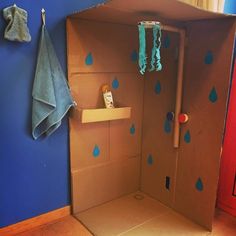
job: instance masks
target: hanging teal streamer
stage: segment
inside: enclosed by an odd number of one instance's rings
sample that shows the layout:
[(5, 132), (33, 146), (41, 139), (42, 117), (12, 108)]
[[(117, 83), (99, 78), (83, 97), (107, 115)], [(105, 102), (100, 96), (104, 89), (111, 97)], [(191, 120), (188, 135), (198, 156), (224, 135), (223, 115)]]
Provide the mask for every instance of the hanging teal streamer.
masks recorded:
[(154, 25), (153, 28), (153, 46), (152, 51), (151, 66), (150, 71), (152, 71), (156, 69), (156, 71), (158, 71), (162, 70), (161, 59), (160, 53), (161, 41), (161, 29), (160, 25)]
[(146, 52), (146, 48), (145, 27), (144, 25), (138, 25), (139, 33), (139, 61), (140, 73), (143, 75), (145, 72), (147, 63)]

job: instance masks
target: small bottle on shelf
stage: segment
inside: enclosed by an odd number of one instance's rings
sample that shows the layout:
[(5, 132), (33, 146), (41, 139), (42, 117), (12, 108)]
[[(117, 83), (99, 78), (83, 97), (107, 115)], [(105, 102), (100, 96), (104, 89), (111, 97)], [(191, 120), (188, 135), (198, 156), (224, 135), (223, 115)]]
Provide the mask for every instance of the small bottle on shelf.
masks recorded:
[(113, 97), (109, 87), (106, 83), (105, 85), (102, 86), (102, 89), (104, 101), (106, 108), (114, 108), (114, 106)]

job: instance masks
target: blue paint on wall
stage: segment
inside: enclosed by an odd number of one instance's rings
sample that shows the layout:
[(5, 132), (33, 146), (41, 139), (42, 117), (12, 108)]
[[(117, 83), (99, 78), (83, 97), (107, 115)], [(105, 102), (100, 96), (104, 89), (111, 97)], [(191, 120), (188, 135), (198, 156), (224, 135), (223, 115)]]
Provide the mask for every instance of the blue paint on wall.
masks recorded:
[(147, 163), (148, 165), (152, 165), (153, 163), (153, 158), (151, 154), (149, 154), (147, 159)]
[(116, 77), (112, 82), (112, 88), (114, 89), (118, 89), (119, 87), (119, 81)]
[(203, 183), (201, 179), (202, 178), (198, 178), (198, 179), (195, 184), (196, 189), (199, 191), (203, 191)]
[(236, 4), (235, 0), (225, 0), (224, 11), (226, 13), (236, 14)]
[(164, 129), (165, 133), (171, 133), (171, 121), (170, 121), (166, 119), (165, 120), (164, 125)]
[(100, 149), (98, 145), (95, 145), (93, 150), (93, 154), (94, 158), (97, 158), (100, 154)]
[(88, 56), (87, 54), (85, 61), (85, 64), (88, 65), (88, 66), (93, 64), (93, 57), (91, 51), (89, 54), (88, 52)]
[(209, 65), (212, 64), (214, 59), (213, 54), (211, 51), (208, 51), (205, 56), (204, 60), (205, 64)]
[(135, 130), (135, 125), (133, 123), (130, 128), (130, 134), (133, 135), (135, 134), (136, 128)]
[(210, 102), (215, 103), (218, 99), (217, 91), (216, 91), (215, 87), (213, 87), (210, 92), (208, 98)]
[(157, 82), (154, 89), (155, 93), (159, 95), (161, 92), (161, 85), (160, 81), (157, 81)]
[(185, 143), (190, 143), (191, 141), (191, 135), (189, 130), (187, 130), (184, 136), (184, 139)]
[(1, 109), (0, 124), (1, 139), (0, 148), (0, 187), (1, 191), (0, 198), (0, 228), (64, 206), (70, 204), (69, 161), (68, 132), (67, 121), (65, 118), (62, 125), (51, 137), (34, 141), (31, 136), (31, 93), (34, 76), (41, 22), (41, 8), (46, 8), (46, 20), (47, 28), (54, 43), (55, 49), (65, 73), (66, 73), (66, 50), (65, 17), (75, 11), (84, 8), (91, 6), (104, 1), (92, 0), (81, 1), (75, 0), (42, 0), (38, 1), (26, 0), (16, 0), (14, 1), (6, 0), (0, 2), (0, 10), (15, 3), (20, 7), (27, 10), (29, 17), (28, 24), (32, 38), (31, 43), (23, 43), (11, 42), (3, 39), (4, 30), (6, 26), (6, 22), (2, 17), (2, 11), (0, 18), (0, 60), (1, 64), (0, 89), (0, 105)]

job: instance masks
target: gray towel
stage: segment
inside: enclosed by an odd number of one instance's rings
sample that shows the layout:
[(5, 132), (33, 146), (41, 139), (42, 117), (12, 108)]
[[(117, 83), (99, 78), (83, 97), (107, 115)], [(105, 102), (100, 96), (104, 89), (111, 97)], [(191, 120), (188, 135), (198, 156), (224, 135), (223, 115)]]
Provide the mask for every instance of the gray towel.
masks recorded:
[(32, 94), (33, 98), (32, 117), (32, 134), (35, 140), (36, 139), (43, 134), (49, 135), (57, 129), (61, 124), (62, 119), (70, 108), (70, 107), (74, 105), (73, 100), (71, 96), (67, 82), (55, 52), (50, 38), (45, 26), (43, 24), (42, 29), (37, 64)]
[(23, 9), (16, 6), (13, 6), (3, 9), (3, 16), (7, 22), (8, 20), (9, 22), (5, 30), (4, 37), (9, 40), (13, 41), (26, 42), (30, 42), (31, 40), (31, 38), (28, 27), (27, 26), (27, 20), (28, 16), (27, 12)]

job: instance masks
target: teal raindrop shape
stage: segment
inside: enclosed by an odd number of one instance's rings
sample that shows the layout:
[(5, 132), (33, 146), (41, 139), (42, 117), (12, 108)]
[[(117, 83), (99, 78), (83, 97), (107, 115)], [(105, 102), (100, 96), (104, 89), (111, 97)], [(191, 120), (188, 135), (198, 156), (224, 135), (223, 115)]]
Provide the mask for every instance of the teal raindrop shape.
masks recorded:
[(164, 37), (163, 44), (164, 48), (169, 48), (170, 46), (170, 36), (168, 34)]
[(133, 123), (130, 128), (130, 134), (133, 135), (135, 134), (135, 125)]
[(92, 65), (93, 63), (93, 58), (91, 53), (87, 53), (89, 54), (87, 55), (85, 61), (86, 65)]
[(217, 101), (218, 97), (217, 92), (215, 88), (216, 87), (213, 87), (209, 95), (209, 97), (208, 97), (211, 102), (214, 103)]
[(161, 92), (161, 85), (160, 81), (157, 81), (156, 85), (155, 86), (155, 92), (156, 94), (160, 94)]
[(98, 146), (96, 144), (93, 150), (93, 154), (94, 158), (98, 157), (100, 154), (100, 150)]
[(114, 89), (118, 89), (119, 87), (119, 81), (116, 77), (112, 82), (112, 88)]
[(147, 163), (148, 165), (152, 165), (153, 163), (153, 158), (151, 154), (149, 154), (147, 159)]
[(136, 62), (138, 59), (138, 55), (136, 50), (133, 50), (132, 54), (131, 52), (131, 60), (132, 62)]
[(208, 65), (213, 63), (213, 58), (214, 60), (213, 55), (211, 51), (208, 51), (205, 56), (205, 60), (204, 58), (205, 64), (207, 64)]
[(184, 140), (186, 143), (190, 143), (191, 141), (191, 137), (190, 132), (191, 131), (187, 130), (184, 136)]
[(171, 131), (171, 122), (170, 121), (166, 119), (164, 123), (164, 130), (166, 133), (170, 133)]
[(198, 191), (203, 191), (203, 183), (201, 179), (202, 178), (198, 178), (197, 182), (196, 182), (195, 186)]

